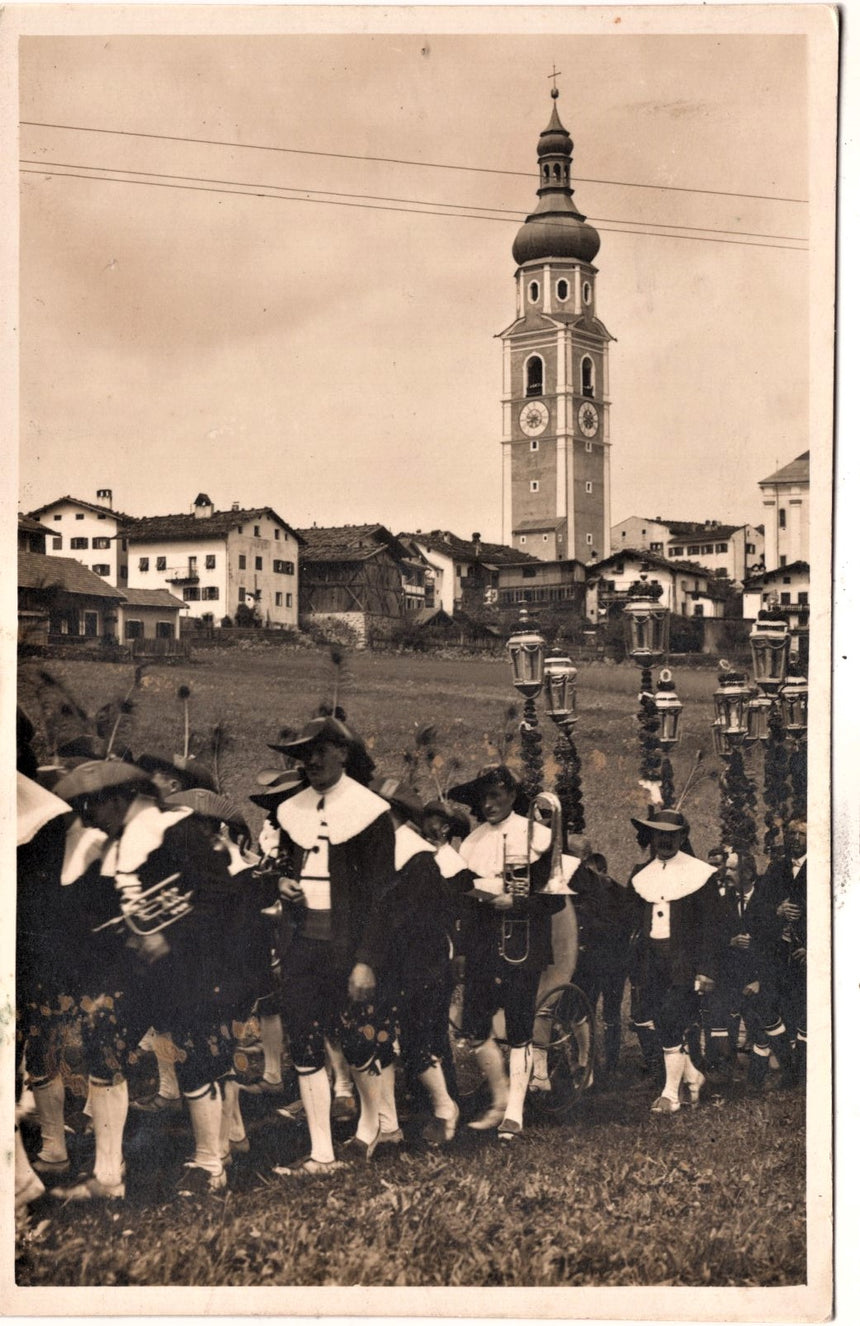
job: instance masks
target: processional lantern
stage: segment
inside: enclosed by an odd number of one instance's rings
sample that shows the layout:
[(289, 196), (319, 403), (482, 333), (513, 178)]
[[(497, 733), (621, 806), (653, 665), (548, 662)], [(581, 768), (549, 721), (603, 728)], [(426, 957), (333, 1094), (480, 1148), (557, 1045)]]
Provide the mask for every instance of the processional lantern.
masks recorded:
[(774, 695), (785, 680), (791, 640), (787, 621), (772, 610), (759, 611), (757, 620), (750, 634), (754, 680), (766, 695)]
[(548, 715), (557, 726), (566, 729), (572, 728), (576, 721), (575, 711), (576, 705), (576, 682), (577, 670), (569, 657), (554, 647), (545, 659), (543, 679), (545, 703)]
[(808, 725), (808, 683), (806, 677), (794, 676), (788, 678), (779, 693), (779, 702), (783, 725), (787, 734), (795, 738), (800, 738), (806, 734)]
[(670, 669), (664, 668), (660, 672), (657, 690), (653, 696), (660, 724), (658, 736), (661, 745), (665, 750), (678, 743), (680, 719), (683, 707), (675, 691)]
[(640, 577), (640, 582), (629, 587), (627, 600), (623, 609), (626, 652), (629, 658), (645, 670), (665, 659), (668, 650), (669, 606), (657, 602), (663, 591), (659, 582), (648, 580), (648, 570), (643, 568)]
[(513, 685), (526, 700), (534, 700), (541, 691), (544, 684), (544, 658), (546, 643), (544, 638), (537, 629), (537, 624), (529, 619), (527, 607), (523, 604), (520, 609), (519, 620), (506, 644), (512, 670)]
[(714, 693), (715, 721), (712, 728), (716, 753), (727, 758), (735, 750), (742, 748), (750, 737), (750, 705), (753, 695), (745, 674), (733, 671), (727, 668), (719, 677), (718, 689)]

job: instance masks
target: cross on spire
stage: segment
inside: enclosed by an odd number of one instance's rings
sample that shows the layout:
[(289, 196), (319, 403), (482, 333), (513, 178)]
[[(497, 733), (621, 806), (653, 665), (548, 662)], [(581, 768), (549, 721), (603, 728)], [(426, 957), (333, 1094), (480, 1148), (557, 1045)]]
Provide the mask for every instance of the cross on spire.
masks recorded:
[(556, 84), (556, 78), (561, 75), (562, 71), (558, 71), (555, 67), (555, 63), (553, 61), (553, 70), (547, 77), (553, 79), (553, 86), (551, 90), (551, 95), (555, 100), (559, 94)]

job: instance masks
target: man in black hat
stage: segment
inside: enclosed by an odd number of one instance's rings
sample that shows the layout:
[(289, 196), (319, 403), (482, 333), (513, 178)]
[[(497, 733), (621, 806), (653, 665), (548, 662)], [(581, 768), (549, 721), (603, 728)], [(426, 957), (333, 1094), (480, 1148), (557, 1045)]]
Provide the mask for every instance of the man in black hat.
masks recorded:
[(282, 749), (302, 766), (309, 786), (279, 806), (277, 816), (284, 833), (290, 869), (280, 884), (286, 931), (281, 956), (284, 1019), (311, 1137), (311, 1154), (286, 1171), (293, 1174), (324, 1174), (336, 1168), (330, 1124), (331, 1088), (325, 1065), (325, 1038), (339, 1041), (351, 1066), (362, 1106), (356, 1132), (348, 1145), (351, 1154), (369, 1159), (376, 1147), (380, 1130), (380, 1072), (393, 1063), (393, 1042), (388, 1017), (377, 1001), (377, 981), (382, 955), (374, 945), (370, 921), (376, 903), (391, 884), (394, 874), (394, 832), (386, 802), (345, 773), (355, 736), (340, 720), (328, 715), (311, 721), (296, 740)]
[(634, 1019), (638, 1029), (652, 1028), (663, 1055), (665, 1082), (661, 1095), (653, 1102), (652, 1112), (666, 1114), (677, 1112), (680, 1107), (679, 1089), (682, 1081), (687, 1085), (691, 1102), (697, 1104), (705, 1076), (694, 1066), (688, 1051), (688, 1031), (696, 1016), (696, 991), (707, 992), (714, 988), (719, 927), (719, 900), (714, 867), (681, 850), (690, 826), (681, 811), (663, 809), (650, 819), (633, 819), (633, 826), (648, 833), (653, 854), (652, 861), (635, 869), (630, 879), (634, 917), (634, 952), (631, 976), (635, 998)]
[[(467, 1126), (478, 1131), (497, 1129), (500, 1138), (510, 1140), (522, 1134), (524, 1103), (533, 1066), (532, 1044), (536, 997), (542, 969), (552, 962), (551, 916), (565, 906), (565, 897), (540, 893), (549, 880), (551, 835), (549, 829), (537, 822), (533, 825), (529, 852), (529, 822), (522, 812), (528, 805), (515, 774), (503, 764), (483, 768), (474, 780), (451, 789), (450, 799), (469, 805), (483, 822), (461, 843), (460, 853), (470, 870), (475, 884), (465, 937), (466, 965), (463, 1024), (491, 1091), (490, 1109)], [(493, 1016), (499, 1008), (504, 1009), (507, 1041), (510, 1047), (510, 1078), (506, 1075), (502, 1053), (492, 1034)]]

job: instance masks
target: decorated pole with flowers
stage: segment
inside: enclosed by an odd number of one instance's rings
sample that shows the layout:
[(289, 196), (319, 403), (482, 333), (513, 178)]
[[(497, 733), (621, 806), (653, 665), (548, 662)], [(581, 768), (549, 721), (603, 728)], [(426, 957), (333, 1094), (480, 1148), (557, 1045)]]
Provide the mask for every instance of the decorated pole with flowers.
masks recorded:
[(669, 608), (659, 602), (664, 589), (656, 580), (648, 580), (648, 568), (643, 566), (639, 582), (629, 586), (624, 611), (625, 646), (628, 657), (641, 668), (638, 719), (640, 747), (640, 781), (651, 791), (652, 801), (671, 807), (674, 800), (674, 774), (667, 752), (678, 740), (678, 721), (682, 707), (672, 685), (671, 671), (664, 669), (660, 674), (660, 687), (655, 689), (652, 670), (655, 665), (665, 661), (668, 649)]
[(743, 752), (750, 739), (750, 703), (753, 697), (752, 689), (747, 685), (746, 674), (733, 671), (728, 663), (721, 659), (717, 690), (714, 694), (715, 720), (712, 728), (716, 753), (724, 760), (726, 766), (720, 780), (721, 799), (720, 816), (723, 845), (737, 852), (753, 853), (757, 838), (755, 810), (757, 800), (755, 784), (746, 771)]
[(576, 694), (575, 685), (577, 671), (570, 658), (558, 648), (553, 648), (544, 663), (544, 687), (546, 710), (558, 729), (553, 755), (557, 768), (555, 791), (561, 804), (564, 827), (571, 833), (581, 834), (586, 826), (582, 795), (581, 764), (574, 739)]
[(543, 788), (542, 739), (538, 723), (535, 699), (543, 687), (544, 654), (546, 643), (535, 622), (529, 618), (527, 607), (524, 603), (520, 609), (519, 618), (506, 645), (511, 665), (514, 686), (524, 699), (523, 716), (520, 726), (520, 750), (522, 766), (522, 783), (524, 791), (529, 800), (533, 800)]

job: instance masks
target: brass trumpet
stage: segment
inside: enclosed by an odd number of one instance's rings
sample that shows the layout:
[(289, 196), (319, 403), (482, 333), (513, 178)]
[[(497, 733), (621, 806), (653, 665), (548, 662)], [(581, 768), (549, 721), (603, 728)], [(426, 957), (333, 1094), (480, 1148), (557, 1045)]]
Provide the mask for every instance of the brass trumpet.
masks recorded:
[(193, 909), (192, 897), (194, 891), (182, 892), (173, 885), (181, 877), (179, 871), (153, 885), (138, 896), (132, 907), (94, 928), (93, 934), (115, 927), (120, 928), (125, 925), (133, 935), (144, 937), (162, 931), (188, 915)]

